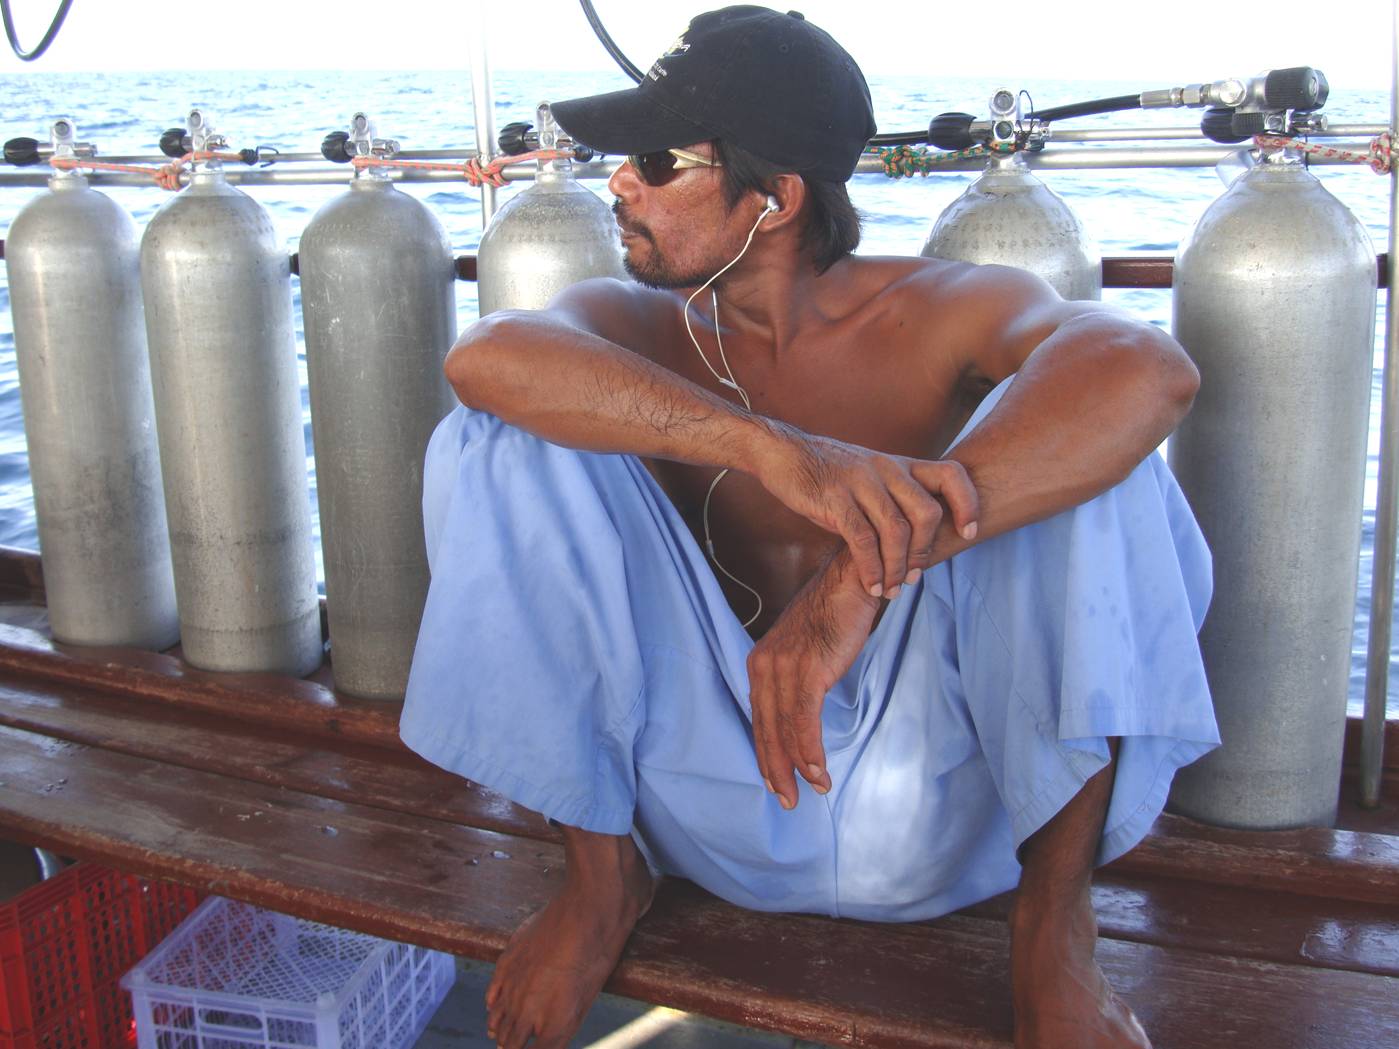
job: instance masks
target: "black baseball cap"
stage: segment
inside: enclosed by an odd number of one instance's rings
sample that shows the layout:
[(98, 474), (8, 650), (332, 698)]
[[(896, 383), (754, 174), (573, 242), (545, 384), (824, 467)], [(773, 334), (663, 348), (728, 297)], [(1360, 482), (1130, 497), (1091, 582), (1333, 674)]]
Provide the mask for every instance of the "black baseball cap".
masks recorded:
[(636, 88), (554, 103), (551, 110), (558, 123), (577, 141), (610, 155), (641, 154), (719, 138), (786, 169), (816, 178), (842, 182), (850, 177), (866, 144), (876, 131), (868, 85), (854, 60), (829, 34), (810, 23), (797, 11), (784, 14), (762, 7), (741, 4), (696, 16), (682, 35), (654, 64)]

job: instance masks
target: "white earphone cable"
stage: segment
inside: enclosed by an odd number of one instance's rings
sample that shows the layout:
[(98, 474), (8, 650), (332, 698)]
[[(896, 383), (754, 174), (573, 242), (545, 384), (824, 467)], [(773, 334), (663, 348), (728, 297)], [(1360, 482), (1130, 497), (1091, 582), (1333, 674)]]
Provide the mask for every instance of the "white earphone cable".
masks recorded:
[[(687, 299), (683, 313), (687, 333), (706, 367), (720, 384), (735, 391), (748, 411), (753, 410), (747, 392), (738, 384), (727, 361), (720, 332), (717, 290), (711, 291), (716, 339), (726, 375), (722, 375), (714, 368), (701, 346), (691, 325), (689, 313), (694, 299), (739, 261), (746, 254), (763, 219), (771, 212), (778, 210), (770, 197), (768, 204), (754, 224), (740, 253), (702, 285)], [(729, 579), (753, 595), (757, 603), (756, 609), (751, 617), (742, 624), (745, 629), (758, 619), (763, 609), (763, 601), (760, 593), (726, 569), (716, 556), (710, 530), (709, 507), (714, 491), (729, 471), (726, 467), (716, 475), (708, 488), (702, 510), (702, 521), (706, 551), (713, 564)]]

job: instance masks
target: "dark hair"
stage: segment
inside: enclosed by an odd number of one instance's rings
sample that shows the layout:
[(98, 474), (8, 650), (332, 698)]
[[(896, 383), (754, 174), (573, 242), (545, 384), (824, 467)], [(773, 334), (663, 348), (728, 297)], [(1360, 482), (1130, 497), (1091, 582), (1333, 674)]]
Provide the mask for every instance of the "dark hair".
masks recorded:
[[(806, 214), (800, 240), (801, 249), (810, 256), (818, 274), (824, 272), (858, 246), (861, 234), (861, 218), (850, 200), (845, 183), (801, 176), (807, 190)], [(749, 190), (770, 194), (776, 176), (790, 171), (721, 139), (715, 141), (716, 155), (722, 165), (725, 198), (730, 208), (734, 207)]]

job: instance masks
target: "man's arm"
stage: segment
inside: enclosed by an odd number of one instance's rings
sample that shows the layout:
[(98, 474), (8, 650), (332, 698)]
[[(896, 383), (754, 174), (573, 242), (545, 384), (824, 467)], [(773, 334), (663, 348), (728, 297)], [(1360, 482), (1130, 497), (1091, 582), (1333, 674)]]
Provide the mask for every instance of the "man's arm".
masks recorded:
[(635, 330), (648, 331), (645, 299), (619, 282), (589, 281), (565, 291), (544, 311), (501, 311), (480, 320), (464, 334), (446, 358), (445, 374), (462, 402), (554, 443), (583, 450), (626, 453), (748, 472), (786, 506), (846, 541), (864, 588), (877, 595), (902, 583), (913, 561), (925, 559), (943, 514), (935, 494), (952, 507), (955, 532), (975, 535), (976, 498), (963, 469), (956, 463), (895, 457), (804, 432), (727, 401), (607, 337), (635, 338)]
[[(979, 528), (972, 539), (940, 526), (928, 558), (913, 562), (918, 569), (946, 559), (969, 545), (1047, 517), (1089, 500), (1121, 481), (1168, 436), (1188, 410), (1198, 386), (1198, 372), (1178, 344), (1158, 330), (1095, 304), (1064, 302), (1036, 277), (1000, 267), (975, 267), (963, 273), (951, 316), (942, 323), (964, 348), (964, 375), (993, 384), (1016, 372), (1016, 380), (993, 409), (947, 457), (964, 465), (980, 498)], [(827, 690), (846, 672), (866, 639), (874, 615), (854, 581), (848, 549), (834, 552), (754, 649), (748, 661), (757, 760), (765, 780), (788, 809), (798, 803), (794, 769), (822, 793), (830, 788), (821, 738), (821, 710)]]
[(599, 334), (605, 312), (621, 312), (625, 296), (594, 288), (561, 296), (547, 310), (503, 310), (481, 319), (464, 332), (446, 358), (444, 372), (461, 402), (559, 445), (590, 451), (628, 453), (700, 465), (743, 469), (774, 437), (765, 421)]
[[(1102, 304), (1064, 301), (1042, 281), (1022, 271), (985, 265), (965, 272), (954, 291), (959, 307), (958, 342), (963, 348), (964, 374), (997, 383), (1015, 372), (1015, 382), (976, 428), (947, 455), (965, 467), (983, 502), (978, 539), (988, 538), (1050, 516), (1091, 499), (1120, 482), (1173, 431), (1190, 408), (1199, 383), (1198, 372), (1183, 349), (1165, 333)], [(970, 544), (954, 532), (941, 528), (933, 561), (939, 561)]]

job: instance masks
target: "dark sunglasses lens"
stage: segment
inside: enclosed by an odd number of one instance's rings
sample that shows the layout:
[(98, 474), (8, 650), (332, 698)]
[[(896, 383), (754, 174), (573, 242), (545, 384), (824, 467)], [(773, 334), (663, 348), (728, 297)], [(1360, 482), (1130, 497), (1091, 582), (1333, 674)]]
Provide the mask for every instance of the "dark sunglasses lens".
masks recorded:
[(644, 154), (629, 156), (628, 161), (645, 184), (655, 187), (663, 185), (675, 175), (675, 156), (668, 151), (663, 150)]

